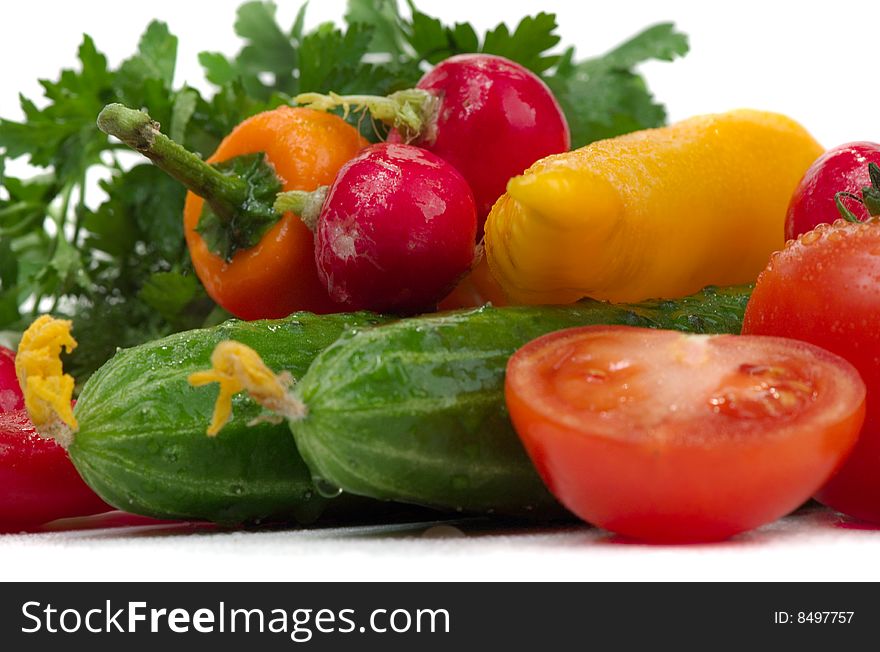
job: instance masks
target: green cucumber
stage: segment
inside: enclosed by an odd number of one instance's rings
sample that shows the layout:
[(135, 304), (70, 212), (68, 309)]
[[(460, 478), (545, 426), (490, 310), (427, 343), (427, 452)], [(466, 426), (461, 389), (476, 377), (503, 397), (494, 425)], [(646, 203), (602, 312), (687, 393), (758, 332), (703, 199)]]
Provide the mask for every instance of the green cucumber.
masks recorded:
[(349, 329), (373, 325), (384, 319), (367, 313), (318, 316), (301, 312), (283, 320), (244, 322), (232, 320), (212, 328), (178, 333), (154, 342), (118, 352), (86, 382), (74, 411), (80, 426), (68, 453), (83, 478), (106, 502), (122, 510), (154, 517), (208, 520), (226, 524), (279, 520), (305, 523), (313, 521), (329, 502), (315, 490), (309, 471), (299, 455), (286, 424), (261, 423), (252, 427), (247, 424), (263, 412), (245, 397), (236, 400), (234, 415), (219, 437), (210, 438), (205, 435), (217, 394), (217, 385), (192, 389), (186, 380), (191, 373), (209, 368), (211, 352), (220, 341), (233, 339), (252, 347), (276, 371), (286, 370), (299, 379), (317, 354)]
[(512, 515), (555, 516), (561, 508), (543, 486), (510, 423), (502, 394), (506, 361), (517, 348), (543, 334), (568, 327), (593, 324), (623, 324), (705, 333), (739, 333), (750, 288), (710, 289), (684, 299), (625, 306), (589, 301), (564, 307), (488, 308), (408, 319), (343, 336), (318, 356), (293, 392), (307, 407), (304, 419), (290, 422), (299, 450), (314, 475), (316, 484), (365, 496), (470, 512), (496, 512)]

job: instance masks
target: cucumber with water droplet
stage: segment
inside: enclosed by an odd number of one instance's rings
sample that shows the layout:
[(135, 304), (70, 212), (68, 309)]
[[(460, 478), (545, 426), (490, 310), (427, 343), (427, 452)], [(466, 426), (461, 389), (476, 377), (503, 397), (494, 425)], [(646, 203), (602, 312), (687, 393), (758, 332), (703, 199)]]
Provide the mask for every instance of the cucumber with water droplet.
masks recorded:
[(561, 307), (527, 307), (487, 308), (402, 320), (342, 337), (320, 354), (294, 389), (294, 396), (305, 405), (305, 417), (290, 422), (299, 451), (320, 483), (334, 485), (347, 492), (375, 498), (466, 511), (554, 517), (561, 510), (535, 472), (508, 419), (502, 390), (507, 360), (517, 348), (542, 334), (569, 327), (594, 324), (624, 324), (699, 333), (739, 333), (750, 287), (724, 289), (709, 288), (696, 295), (682, 299), (621, 306), (591, 301)]
[(275, 370), (288, 372), (295, 378), (301, 377), (316, 355), (349, 329), (371, 326), (385, 319), (368, 313), (323, 315), (300, 313), (281, 320), (246, 322), (231, 320), (216, 327), (180, 333), (117, 353), (86, 382), (74, 411), (80, 426), (68, 450), (72, 460), (85, 481), (107, 502), (120, 509), (153, 517), (207, 520), (227, 524), (266, 521), (312, 522), (330, 504), (344, 508), (350, 496), (330, 501), (319, 494), (284, 422), (248, 424), (263, 413), (251, 401), (241, 398), (221, 437), (209, 438), (205, 433), (217, 393), (217, 386), (193, 388), (186, 382), (189, 375), (210, 365), (211, 352), (221, 340), (237, 340), (255, 349)]

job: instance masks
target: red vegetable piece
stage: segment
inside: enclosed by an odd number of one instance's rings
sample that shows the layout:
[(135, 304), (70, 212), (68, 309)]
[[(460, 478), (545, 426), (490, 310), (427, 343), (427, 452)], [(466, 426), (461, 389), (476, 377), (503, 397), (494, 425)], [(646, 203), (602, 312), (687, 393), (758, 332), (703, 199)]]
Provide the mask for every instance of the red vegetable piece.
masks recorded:
[(367, 309), (382, 312), (412, 313), (435, 308), (471, 267), (475, 252), (476, 213), (472, 193), (462, 175), (452, 166), (434, 154), (413, 146), (396, 144), (379, 144), (366, 149), (341, 169), (323, 202), (315, 230), (315, 253), (318, 272), (332, 299), (348, 310)]
[(56, 519), (100, 513), (113, 509), (101, 500), (82, 480), (70, 460), (66, 451), (54, 441), (38, 436), (25, 409), (0, 413), (0, 531), (12, 531), (35, 527)]
[[(430, 92), (441, 100), (435, 118), (411, 144), (424, 147), (454, 165), (468, 181), (474, 193), (481, 232), (483, 222), (497, 199), (504, 193), (509, 179), (520, 174), (534, 162), (549, 155), (567, 151), (570, 147), (570, 133), (566, 119), (557, 101), (545, 83), (536, 75), (521, 65), (503, 57), (484, 54), (461, 54), (442, 61), (418, 82), (417, 88)], [(390, 142), (400, 141), (400, 135), (393, 131), (389, 138)]]
[(14, 363), (15, 359), (15, 353), (4, 347), (0, 347), (0, 414), (24, 408), (24, 401), (20, 386), (16, 375)]
[(848, 515), (880, 524), (880, 363), (880, 223), (851, 223), (839, 220), (831, 225), (823, 225), (787, 244), (784, 250), (775, 254), (759, 278), (746, 310), (743, 333), (794, 338), (815, 344), (845, 358), (858, 369), (867, 387), (867, 415), (856, 447), (844, 466), (816, 496), (820, 501)]
[[(790, 201), (785, 222), (785, 236), (787, 240), (793, 239), (823, 223), (832, 223), (841, 217), (835, 202), (835, 196), (839, 191), (859, 195), (863, 188), (871, 185), (867, 165), (872, 162), (880, 164), (880, 144), (871, 142), (853, 142), (830, 149), (816, 160), (805, 174)], [(867, 210), (852, 200), (844, 204), (863, 220), (869, 217)]]

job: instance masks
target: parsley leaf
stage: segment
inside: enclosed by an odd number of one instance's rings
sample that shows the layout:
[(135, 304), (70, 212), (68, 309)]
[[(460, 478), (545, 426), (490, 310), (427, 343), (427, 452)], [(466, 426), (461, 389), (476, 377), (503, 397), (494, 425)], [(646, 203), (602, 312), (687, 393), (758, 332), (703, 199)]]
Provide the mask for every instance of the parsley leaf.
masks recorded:
[(391, 59), (398, 60), (405, 55), (405, 40), (402, 28), (403, 23), (396, 0), (349, 0), (345, 17), (345, 22), (350, 25), (355, 24), (371, 25), (374, 29), (368, 49), (369, 52), (389, 55)]
[(178, 272), (156, 272), (148, 278), (138, 295), (147, 305), (156, 309), (167, 321), (174, 321), (183, 311), (200, 293), (200, 285), (193, 274), (184, 275)]
[(648, 28), (599, 58), (587, 60), (580, 65), (580, 69), (595, 72), (612, 69), (619, 70), (628, 70), (648, 60), (671, 61), (686, 54), (689, 48), (687, 36), (682, 33), (676, 31), (673, 23), (659, 23)]
[(574, 49), (570, 48), (563, 54), (556, 68), (545, 79), (564, 109), (571, 130), (573, 147), (579, 147), (593, 141), (611, 137), (637, 130), (661, 126), (666, 122), (665, 108), (655, 101), (642, 77), (633, 70), (636, 65), (650, 59), (671, 60), (686, 53), (688, 49), (687, 39), (668, 22), (650, 27), (601, 57), (578, 62), (574, 61)]
[(118, 84), (123, 87), (133, 85), (146, 80), (155, 80), (159, 82), (166, 88), (171, 88), (173, 81), (176, 64), (178, 43), (177, 37), (171, 34), (166, 24), (158, 21), (152, 21), (140, 39), (138, 46), (138, 54), (123, 62), (117, 74)]
[(362, 59), (367, 52), (373, 36), (373, 28), (357, 22), (344, 31), (327, 24), (322, 25), (314, 32), (305, 36), (300, 49), (302, 57), (300, 70), (299, 87), (304, 89), (327, 88), (340, 88), (342, 92), (350, 92), (352, 88), (357, 87), (359, 74), (363, 69)]
[(106, 142), (106, 138), (94, 125), (95, 110), (99, 112), (111, 90), (112, 76), (108, 70), (106, 57), (98, 52), (92, 39), (85, 35), (78, 51), (81, 71), (63, 70), (58, 81), (40, 80), (45, 96), (50, 102), (46, 108), (38, 109), (35, 103), (23, 97), (19, 100), (26, 119), (22, 124), (0, 119), (0, 148), (5, 149), (7, 157), (27, 156), (31, 164), (40, 167), (53, 166), (62, 181), (81, 175), (88, 166), (93, 163)]
[(560, 37), (555, 32), (557, 25), (555, 15), (542, 12), (533, 17), (526, 17), (521, 20), (512, 35), (505, 24), (501, 24), (486, 34), (481, 51), (487, 53), (503, 56), (518, 62), (536, 73), (541, 73), (552, 67), (560, 58), (556, 55), (544, 54), (559, 43)]

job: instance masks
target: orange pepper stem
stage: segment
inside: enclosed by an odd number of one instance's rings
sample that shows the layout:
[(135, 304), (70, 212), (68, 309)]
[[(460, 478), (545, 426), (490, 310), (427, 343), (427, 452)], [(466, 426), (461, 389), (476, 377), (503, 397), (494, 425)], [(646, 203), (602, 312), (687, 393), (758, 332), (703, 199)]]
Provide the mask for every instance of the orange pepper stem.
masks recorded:
[(340, 95), (332, 92), (328, 94), (310, 93), (300, 94), (293, 99), (295, 103), (315, 110), (329, 111), (342, 106), (346, 118), (351, 111), (368, 111), (372, 118), (382, 122), (396, 129), (409, 141), (421, 136), (426, 136), (431, 129), (438, 107), (439, 102), (436, 96), (424, 90), (413, 88), (398, 91), (387, 96), (359, 95)]
[(274, 210), (279, 213), (291, 212), (298, 216), (303, 223), (314, 233), (319, 216), (329, 190), (329, 186), (322, 186), (311, 192), (298, 190), (283, 192), (278, 194), (274, 203)]
[(97, 119), (97, 125), (103, 132), (116, 137), (128, 146), (150, 159), (154, 164), (205, 200), (224, 222), (229, 223), (243, 212), (248, 199), (248, 184), (244, 179), (223, 173), (160, 132), (160, 125), (145, 112), (132, 109), (120, 104), (110, 104), (103, 109)]

